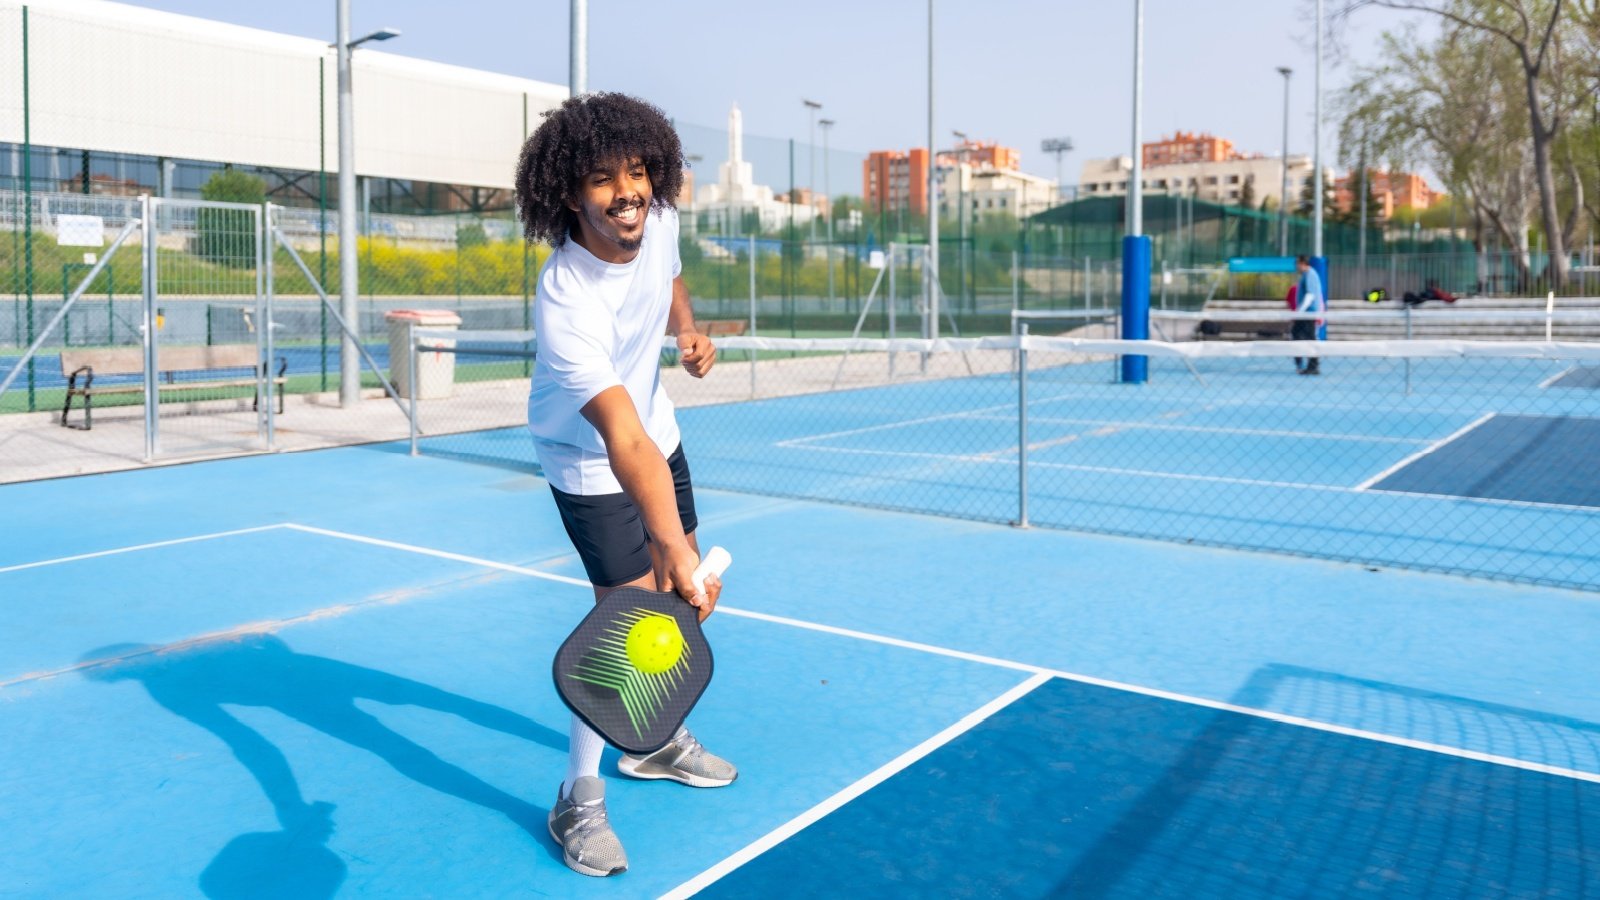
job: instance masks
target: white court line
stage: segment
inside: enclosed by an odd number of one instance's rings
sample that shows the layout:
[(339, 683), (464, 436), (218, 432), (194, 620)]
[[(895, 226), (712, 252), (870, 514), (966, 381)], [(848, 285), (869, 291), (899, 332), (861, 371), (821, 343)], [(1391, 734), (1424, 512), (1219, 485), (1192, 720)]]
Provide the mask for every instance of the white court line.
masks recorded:
[(1478, 427), (1496, 415), (1490, 411), (1477, 419), (1417, 452), (1406, 457), (1355, 486), (1355, 491), (1365, 491), (1391, 474), (1442, 447)]
[[(779, 447), (795, 447), (808, 442), (925, 424), (933, 422), (967, 418), (984, 418), (981, 414), (1006, 409), (1016, 409), (1015, 401), (1006, 403), (914, 419), (902, 420), (857, 428), (797, 437), (778, 442), (773, 445)], [(1074, 395), (1068, 394), (1053, 397), (1029, 399), (1029, 406), (1050, 404), (1078, 398)]]
[(1443, 494), (1429, 492), (1371, 488), (1367, 488), (1360, 493), (1410, 498), (1421, 498), (1517, 508), (1543, 511), (1547, 510), (1577, 513), (1593, 517), (1598, 509), (1594, 506), (1501, 498)]
[[(1342, 485), (1274, 481), (1223, 476), (1177, 473), (1161, 471), (1034, 461), (1029, 459), (1029, 469), (1042, 468), (1135, 476), (1147, 478), (1210, 482), (1254, 486), (1311, 490), (1342, 493), (1358, 493), (1356, 489)], [(984, 455), (956, 454), (810, 446), (802, 448), (811, 452), (877, 456), (903, 457), (1012, 466), (1016, 465), (1015, 459), (1007, 459)], [(989, 451), (994, 452), (1016, 452), (1014, 447), (1006, 451)]]
[(1565, 376), (1582, 368), (1580, 364), (1573, 364), (1566, 369), (1547, 378), (1537, 386), (1541, 389), (1547, 389)]
[(409, 552), (476, 565), (576, 586), (591, 587), (591, 583), (587, 580), (558, 575), (520, 566), (434, 549), (298, 524), (288, 523), (282, 527), (313, 534)]
[(0, 567), (0, 574), (16, 571), (138, 551), (158, 548), (291, 527), (282, 523), (175, 539), (64, 557), (4, 567)]
[[(1030, 416), (1028, 421), (1031, 426), (1036, 423), (1096, 425), (1111, 426), (1124, 429), (1210, 433), (1248, 436), (1279, 437), (1358, 442), (1413, 444), (1427, 443), (1427, 439), (1350, 434), (1342, 434), (1265, 429), (1249, 429), (1208, 426), (1188, 426), (1128, 421)], [(985, 416), (979, 418), (986, 421), (1015, 422), (1015, 417)]]
[(726, 875), (839, 808), (976, 726), (1000, 710), (1049, 680), (1049, 676), (1041, 673), (1034, 675), (930, 738), (755, 841), (662, 896), (673, 900), (690, 897)]

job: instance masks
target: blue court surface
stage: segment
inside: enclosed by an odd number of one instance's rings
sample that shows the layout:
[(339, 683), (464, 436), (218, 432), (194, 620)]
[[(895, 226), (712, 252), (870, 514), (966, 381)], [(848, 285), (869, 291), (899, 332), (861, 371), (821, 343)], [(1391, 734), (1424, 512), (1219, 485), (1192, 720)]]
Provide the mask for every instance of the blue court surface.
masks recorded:
[(550, 686), (550, 657), (592, 601), (543, 481), (532, 474), (377, 445), (0, 486), (7, 524), (0, 559), (0, 897), (256, 897), (748, 896), (1593, 897), (1600, 889), (1599, 603), (1591, 592), (983, 522), (701, 489), (701, 539), (734, 552), (722, 608), (707, 625), (718, 673), (689, 723), (710, 748), (740, 765), (740, 780), (718, 791), (608, 777), (608, 806), (632, 865), (620, 878), (589, 879), (566, 870), (544, 824), (563, 772), (568, 714)]

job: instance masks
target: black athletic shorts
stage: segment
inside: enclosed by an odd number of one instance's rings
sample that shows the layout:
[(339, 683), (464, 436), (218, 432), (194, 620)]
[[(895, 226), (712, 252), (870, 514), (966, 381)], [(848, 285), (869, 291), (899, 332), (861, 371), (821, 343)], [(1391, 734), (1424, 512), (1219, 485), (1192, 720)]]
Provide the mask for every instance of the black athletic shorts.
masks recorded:
[[(647, 535), (638, 509), (627, 495), (621, 492), (597, 495), (581, 495), (565, 493), (551, 486), (565, 528), (584, 565), (589, 580), (597, 587), (611, 587), (627, 583), (647, 573), (652, 567)], [(680, 519), (685, 534), (691, 534), (697, 527), (690, 474), (681, 445), (666, 459), (672, 474)]]

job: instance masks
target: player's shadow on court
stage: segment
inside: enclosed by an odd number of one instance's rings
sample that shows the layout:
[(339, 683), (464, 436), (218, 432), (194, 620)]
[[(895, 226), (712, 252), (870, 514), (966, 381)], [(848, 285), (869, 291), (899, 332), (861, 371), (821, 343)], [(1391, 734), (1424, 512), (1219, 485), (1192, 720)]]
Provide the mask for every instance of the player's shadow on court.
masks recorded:
[(84, 657), (86, 677), (102, 681), (139, 680), (158, 704), (219, 737), (257, 781), (274, 808), (281, 831), (244, 834), (232, 840), (205, 869), (199, 885), (209, 897), (331, 897), (346, 877), (345, 863), (325, 845), (334, 830), (331, 802), (306, 802), (287, 758), (272, 742), (226, 710), (225, 705), (269, 708), (379, 757), (419, 784), (503, 814), (543, 845), (547, 811), (502, 791), (388, 727), (356, 704), (357, 699), (429, 709), (454, 715), (474, 724), (565, 752), (567, 736), (514, 712), (398, 676), (328, 658), (296, 653), (277, 636), (255, 635), (166, 653), (151, 645), (123, 644), (96, 649)]

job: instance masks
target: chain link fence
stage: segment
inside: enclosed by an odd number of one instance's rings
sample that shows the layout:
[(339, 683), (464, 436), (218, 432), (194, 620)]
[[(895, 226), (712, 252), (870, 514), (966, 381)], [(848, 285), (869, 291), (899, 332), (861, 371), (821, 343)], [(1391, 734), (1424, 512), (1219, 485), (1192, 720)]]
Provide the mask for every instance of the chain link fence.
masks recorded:
[[(698, 485), (732, 490), (1005, 523), (1062, 528), (1594, 590), (1600, 589), (1600, 480), (1584, 462), (1600, 432), (1600, 345), (1585, 336), (1593, 321), (1558, 323), (1552, 341), (1386, 340), (1327, 342), (1132, 342), (1113, 340), (1114, 323), (1105, 318), (1078, 326), (1075, 337), (920, 339), (726, 337), (714, 373), (698, 380), (669, 364), (661, 375), (678, 409)], [(474, 381), (457, 400), (415, 403), (418, 452), (538, 471), (526, 427), (526, 380)], [(505, 362), (473, 354), (496, 344), (492, 333), (458, 340), (457, 367)], [(1147, 356), (1148, 383), (1121, 383), (1119, 357)], [(1308, 349), (1316, 349), (1319, 374), (1298, 375)], [(437, 347), (449, 332), (419, 332), (424, 347)]]

